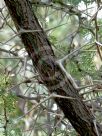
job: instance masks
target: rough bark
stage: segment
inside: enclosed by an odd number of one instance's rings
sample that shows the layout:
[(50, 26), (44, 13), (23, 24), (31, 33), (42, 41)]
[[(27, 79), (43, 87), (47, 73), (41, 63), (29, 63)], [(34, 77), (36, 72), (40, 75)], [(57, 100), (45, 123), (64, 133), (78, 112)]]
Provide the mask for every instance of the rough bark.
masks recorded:
[[(92, 114), (82, 100), (76, 89), (71, 82), (56, 63), (56, 61), (53, 50), (52, 50), (50, 42), (49, 42), (45, 33), (41, 27), (35, 15), (32, 11), (31, 4), (30, 6), (29, 0), (4, 0), (16, 27), (18, 32), (22, 30), (22, 29), (29, 30), (38, 30), (40, 31), (32, 32), (22, 32), (20, 36), (25, 47), (34, 65), (39, 73), (42, 80), (44, 84), (48, 89), (50, 93), (57, 93), (55, 94), (71, 97), (76, 99), (68, 99), (56, 98), (54, 99), (63, 112), (65, 116), (71, 123), (77, 132), (82, 136), (97, 136), (97, 133), (93, 122), (94, 118)], [(100, 128), (99, 130), (100, 136), (102, 136)]]

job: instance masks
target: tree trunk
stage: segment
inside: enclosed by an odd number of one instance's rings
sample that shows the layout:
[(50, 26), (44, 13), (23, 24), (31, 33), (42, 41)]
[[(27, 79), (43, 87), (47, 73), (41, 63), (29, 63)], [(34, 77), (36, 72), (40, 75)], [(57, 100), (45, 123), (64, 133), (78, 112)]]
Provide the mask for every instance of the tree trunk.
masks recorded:
[[(76, 88), (75, 88), (70, 80), (57, 64), (53, 50), (52, 50), (50, 42), (49, 42), (45, 33), (41, 27), (35, 15), (32, 10), (32, 8), (29, 2), (29, 0), (4, 0), (16, 27), (18, 32), (22, 32), (20, 36), (25, 47), (32, 61), (34, 66), (37, 70), (44, 84), (48, 89), (50, 93), (53, 93), (64, 96), (75, 98), (76, 99), (68, 99), (56, 98), (54, 99), (60, 108), (63, 112), (65, 116), (70, 122), (77, 132), (82, 136), (97, 136), (97, 133), (93, 122), (94, 118), (92, 114), (82, 100)], [(39, 31), (27, 32), (22, 30), (37, 30)], [(102, 135), (100, 128), (99, 130), (100, 136)]]

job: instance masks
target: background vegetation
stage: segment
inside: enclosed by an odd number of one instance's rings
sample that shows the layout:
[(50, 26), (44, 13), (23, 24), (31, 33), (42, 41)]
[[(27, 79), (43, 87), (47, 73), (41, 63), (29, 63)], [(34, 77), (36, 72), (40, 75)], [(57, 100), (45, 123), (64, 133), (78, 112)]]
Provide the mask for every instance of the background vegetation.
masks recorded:
[[(6, 135), (7, 136), (26, 136), (58, 136), (75, 136), (77, 135), (75, 131), (69, 122), (64, 117), (63, 113), (52, 99), (46, 99), (46, 102), (44, 99), (48, 97), (47, 88), (39, 82), (39, 74), (33, 68), (32, 63), (17, 33), (12, 20), (5, 5), (3, 1), (1, 1), (0, 7), (0, 136)], [(45, 31), (52, 45), (52, 47), (56, 56), (56, 59), (59, 59), (67, 55), (69, 56), (64, 65), (67, 71), (71, 74), (78, 86), (85, 87), (79, 92), (83, 99), (85, 103), (91, 110), (93, 114), (98, 122), (102, 123), (102, 80), (102, 42), (102, 9), (101, 11), (102, 5), (101, 1), (87, 0), (82, 1), (78, 0), (58, 0), (48, 1), (44, 0), (36, 2), (33, 0), (31, 0), (32, 7), (37, 16), (42, 27)]]

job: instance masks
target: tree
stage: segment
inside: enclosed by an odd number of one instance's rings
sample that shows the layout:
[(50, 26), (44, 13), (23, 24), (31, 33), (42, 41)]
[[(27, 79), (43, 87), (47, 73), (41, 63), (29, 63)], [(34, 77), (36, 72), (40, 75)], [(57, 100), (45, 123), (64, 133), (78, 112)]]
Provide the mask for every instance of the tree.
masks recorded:
[[(16, 27), (17, 31), (18, 31), (17, 35), (19, 35), (25, 48), (29, 55), (29, 58), (32, 60), (34, 68), (37, 70), (40, 76), (39, 83), (45, 85), (50, 93), (50, 95), (47, 99), (53, 98), (62, 111), (63, 111), (65, 118), (67, 118), (78, 133), (82, 136), (95, 136), (100, 135), (102, 134), (100, 126), (97, 122), (95, 124), (95, 119), (92, 113), (83, 101), (80, 95), (79, 94), (79, 90), (83, 88), (78, 87), (73, 79), (70, 75), (71, 74), (67, 73), (63, 65), (65, 61), (68, 57), (68, 55), (66, 56), (62, 59), (56, 60), (56, 58), (52, 49), (50, 41), (48, 39), (46, 34), (40, 24), (35, 14), (32, 10), (31, 3), (27, 0), (22, 0), (24, 1), (18, 0), (4, 0)], [(70, 12), (74, 12), (80, 16), (80, 12), (78, 11), (74, 11), (74, 8), (69, 9)], [(63, 6), (65, 6), (62, 2), (58, 2)]]

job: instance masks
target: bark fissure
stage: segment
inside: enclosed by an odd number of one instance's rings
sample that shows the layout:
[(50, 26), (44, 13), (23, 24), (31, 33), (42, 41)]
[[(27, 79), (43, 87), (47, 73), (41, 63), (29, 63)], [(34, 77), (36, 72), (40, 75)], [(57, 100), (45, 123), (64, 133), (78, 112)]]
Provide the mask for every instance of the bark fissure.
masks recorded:
[(31, 30), (39, 30), (41, 31), (27, 33), (29, 32), (27, 32), (21, 33), (21, 38), (24, 45), (33, 63), (40, 75), (43, 82), (51, 93), (57, 93), (55, 94), (71, 97), (76, 99), (71, 100), (67, 99), (57, 98), (54, 99), (63, 112), (66, 118), (68, 118), (71, 123), (78, 133), (82, 136), (97, 136), (94, 125), (93, 120), (94, 118), (92, 114), (82, 100), (76, 89), (71, 82), (63, 72), (59, 66), (57, 65), (55, 56), (50, 43), (48, 40), (46, 35), (40, 25), (35, 15), (32, 11), (31, 9), (32, 9), (28, 0), (4, 0), (7, 6), (18, 32), (22, 29)]

